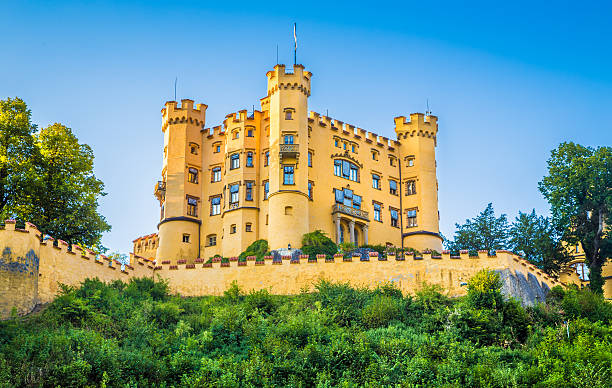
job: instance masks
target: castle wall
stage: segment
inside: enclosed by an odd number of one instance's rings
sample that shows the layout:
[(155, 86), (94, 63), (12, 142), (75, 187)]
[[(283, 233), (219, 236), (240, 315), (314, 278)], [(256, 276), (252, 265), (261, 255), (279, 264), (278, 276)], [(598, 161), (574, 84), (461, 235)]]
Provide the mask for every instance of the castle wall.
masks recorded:
[(281, 264), (273, 264), (273, 260), (265, 260), (265, 264), (258, 265), (251, 261), (241, 264), (234, 262), (227, 264), (213, 263), (211, 267), (202, 264), (159, 267), (154, 273), (168, 280), (172, 291), (185, 296), (210, 295), (221, 295), (235, 280), (245, 291), (267, 289), (274, 294), (298, 294), (303, 289), (313, 290), (313, 286), (320, 278), (335, 282), (348, 282), (354, 286), (365, 286), (371, 288), (385, 282), (393, 282), (406, 294), (416, 292), (424, 282), (441, 285), (452, 296), (464, 295), (467, 291), (466, 283), (475, 273), (484, 268), (501, 271), (506, 270), (524, 278), (535, 278), (543, 288), (551, 288), (560, 283), (544, 274), (529, 263), (517, 256), (506, 251), (498, 251), (495, 256), (489, 256), (483, 251), (476, 257), (469, 257), (467, 252), (452, 258), (447, 252), (438, 257), (426, 254), (420, 259), (407, 254), (405, 261), (399, 261), (391, 257), (384, 261), (380, 261), (375, 257), (371, 257), (369, 261), (361, 261), (358, 257), (349, 262), (337, 257), (333, 263), (320, 259), (315, 263), (302, 260), (297, 264), (293, 264), (288, 260), (283, 260)]
[(7, 318), (14, 313), (19, 314), (29, 313), (38, 302), (39, 250), (37, 244), (37, 236), (35, 231), (15, 229), (15, 222), (7, 219), (5, 228), (0, 231), (0, 319)]

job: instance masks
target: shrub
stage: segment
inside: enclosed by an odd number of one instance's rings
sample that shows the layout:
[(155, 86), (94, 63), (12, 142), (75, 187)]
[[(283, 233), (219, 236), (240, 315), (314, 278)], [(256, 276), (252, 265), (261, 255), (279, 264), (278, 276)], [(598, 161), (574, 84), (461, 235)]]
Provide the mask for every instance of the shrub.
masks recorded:
[(338, 250), (337, 246), (324, 232), (320, 230), (316, 230), (316, 231), (309, 233), (303, 235), (302, 241), (302, 245), (301, 249), (304, 254), (308, 255), (312, 258), (315, 258), (317, 254), (324, 254), (327, 256), (333, 256)]
[(498, 273), (485, 269), (483, 269), (476, 273), (468, 282), (468, 289), (467, 300), (474, 308), (487, 308), (492, 309), (501, 308), (503, 301), (503, 297), (501, 293), (502, 282)]
[(391, 322), (400, 318), (402, 308), (400, 301), (390, 296), (378, 295), (371, 299), (369, 303), (362, 309), (361, 320), (365, 328), (374, 328), (386, 326)]
[(256, 256), (257, 259), (261, 259), (269, 253), (269, 248), (267, 240), (261, 239), (255, 241), (250, 245), (246, 248), (246, 250), (239, 255), (239, 261), (246, 261), (247, 256)]

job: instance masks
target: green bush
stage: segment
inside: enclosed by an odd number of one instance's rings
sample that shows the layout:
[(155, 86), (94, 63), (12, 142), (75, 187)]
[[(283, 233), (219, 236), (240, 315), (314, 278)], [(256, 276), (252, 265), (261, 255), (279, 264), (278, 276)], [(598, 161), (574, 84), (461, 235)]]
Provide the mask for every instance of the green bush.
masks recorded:
[(468, 282), (468, 291), (467, 300), (474, 308), (482, 308), (495, 309), (502, 306), (503, 297), (501, 293), (502, 282), (498, 273), (484, 269), (476, 273)]
[(329, 257), (333, 255), (338, 252), (338, 247), (324, 232), (320, 230), (315, 231), (310, 233), (304, 234), (302, 241), (302, 247), (300, 248), (304, 255), (308, 255), (312, 258), (315, 258), (317, 254), (324, 254)]
[(247, 256), (255, 256), (259, 259), (261, 259), (265, 256), (269, 254), (269, 248), (267, 240), (259, 239), (261, 240), (257, 240), (247, 247), (247, 249), (239, 255), (239, 261), (246, 261)]

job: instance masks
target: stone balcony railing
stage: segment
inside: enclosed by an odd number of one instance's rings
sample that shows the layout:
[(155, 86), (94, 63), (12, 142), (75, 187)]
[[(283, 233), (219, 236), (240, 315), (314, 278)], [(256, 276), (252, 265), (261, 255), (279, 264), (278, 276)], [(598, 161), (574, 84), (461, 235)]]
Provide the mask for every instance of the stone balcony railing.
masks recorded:
[(281, 160), (286, 157), (292, 158), (296, 158), (296, 160), (299, 156), (299, 145), (297, 144), (280, 144), (279, 147), (279, 155)]
[(360, 209), (356, 209), (342, 204), (335, 204), (333, 207), (332, 214), (337, 213), (342, 213), (348, 215), (368, 221), (369, 221), (369, 216), (368, 212)]
[(162, 181), (158, 181), (155, 185), (154, 194), (159, 200), (161, 200), (165, 197), (166, 187), (166, 182)]

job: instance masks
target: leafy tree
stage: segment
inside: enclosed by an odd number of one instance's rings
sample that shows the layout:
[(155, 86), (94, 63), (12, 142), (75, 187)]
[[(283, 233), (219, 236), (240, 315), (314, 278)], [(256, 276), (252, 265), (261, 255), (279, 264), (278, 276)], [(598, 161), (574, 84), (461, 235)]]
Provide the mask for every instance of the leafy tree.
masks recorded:
[(338, 249), (337, 245), (321, 230), (317, 230), (310, 233), (304, 234), (302, 241), (302, 245), (301, 249), (303, 253), (308, 255), (312, 257), (318, 254), (324, 254), (330, 256), (337, 253)]
[(255, 256), (259, 259), (263, 258), (263, 257), (269, 253), (269, 248), (267, 240), (261, 239), (262, 240), (257, 240), (247, 247), (246, 250), (239, 255), (239, 260), (242, 261), (246, 260), (246, 257), (251, 256)]
[(600, 269), (612, 255), (612, 239), (609, 228), (612, 223), (612, 147), (591, 148), (570, 142), (560, 144), (558, 148), (552, 151), (548, 164), (548, 173), (539, 184), (539, 189), (551, 205), (552, 219), (557, 228), (564, 231), (563, 240), (571, 245), (582, 244), (590, 274), (590, 286), (593, 291), (601, 293), (603, 282)]
[(0, 100), (0, 217), (4, 219), (17, 216), (16, 211), (20, 204), (28, 198), (28, 193), (33, 184), (34, 179), (33, 168), (37, 155), (37, 149), (32, 135), (36, 129), (35, 125), (31, 123), (31, 112), (24, 101), (19, 98)]
[(547, 273), (552, 274), (556, 274), (560, 269), (562, 265), (568, 261), (569, 256), (563, 246), (561, 239), (561, 234), (556, 230), (547, 217), (539, 216), (536, 214), (535, 209), (530, 213), (520, 213), (510, 228), (509, 233), (509, 246), (512, 251), (519, 254)]
[(98, 198), (105, 195), (104, 184), (96, 178), (93, 172), (93, 152), (88, 145), (79, 143), (71, 129), (56, 123), (44, 129), (36, 134), (36, 143), (41, 155), (37, 169), (38, 177), (29, 206), (22, 207), (19, 216), (22, 220), (32, 222), (47, 234), (70, 242), (93, 246), (100, 243), (102, 232), (110, 230), (110, 226), (98, 212)]
[(463, 249), (475, 251), (480, 249), (493, 250), (505, 249), (507, 244), (508, 236), (508, 223), (505, 213), (496, 218), (492, 203), (489, 203), (483, 212), (471, 220), (467, 219), (465, 224), (462, 225), (456, 224), (457, 231), (455, 233), (454, 240), (445, 242), (448, 248), (452, 250), (459, 250)]

